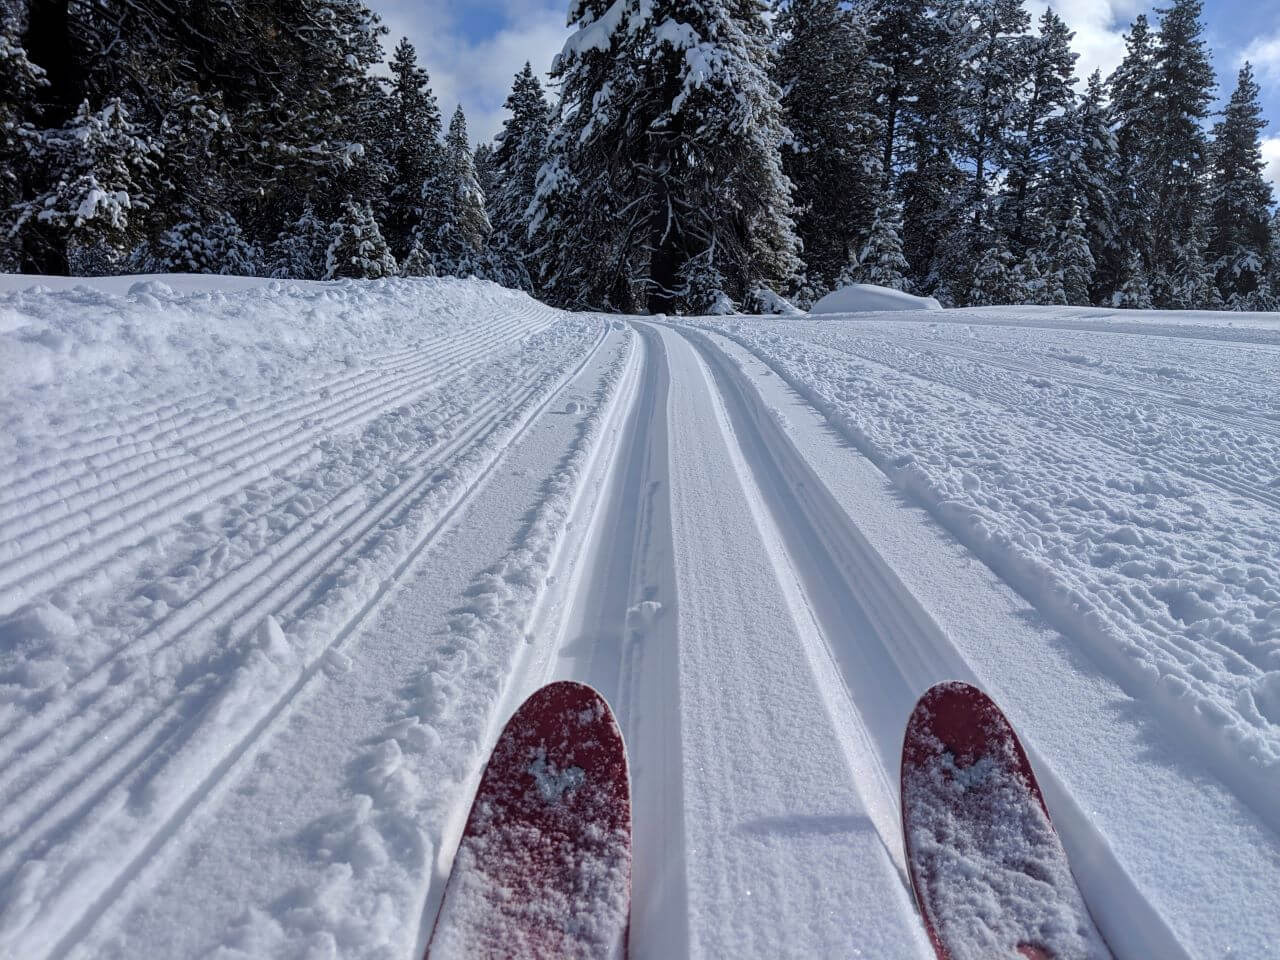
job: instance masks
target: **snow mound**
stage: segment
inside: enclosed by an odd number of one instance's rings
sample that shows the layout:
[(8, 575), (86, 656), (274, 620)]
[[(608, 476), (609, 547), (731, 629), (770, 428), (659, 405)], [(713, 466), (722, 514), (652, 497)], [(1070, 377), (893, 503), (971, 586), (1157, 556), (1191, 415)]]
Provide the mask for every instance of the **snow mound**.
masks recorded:
[(941, 304), (935, 298), (914, 296), (894, 289), (870, 284), (853, 284), (835, 291), (818, 301), (810, 310), (810, 315), (890, 311), (921, 310), (942, 310)]

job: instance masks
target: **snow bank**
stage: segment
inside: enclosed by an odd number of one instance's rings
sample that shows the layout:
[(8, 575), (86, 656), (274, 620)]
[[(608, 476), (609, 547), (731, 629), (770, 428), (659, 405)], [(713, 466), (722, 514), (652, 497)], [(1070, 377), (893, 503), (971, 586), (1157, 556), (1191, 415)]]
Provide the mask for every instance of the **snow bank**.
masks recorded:
[(941, 304), (934, 298), (919, 297), (886, 287), (868, 284), (854, 284), (835, 291), (815, 303), (809, 311), (811, 315), (838, 314), (860, 312), (904, 311), (909, 310), (942, 310)]
[(320, 283), (188, 275), (91, 279), (7, 276), (0, 277), (0, 457), (19, 468), (48, 451), (51, 436), (65, 431), (75, 420), (55, 423), (63, 414), (87, 423), (124, 403), (131, 417), (156, 417), (162, 408), (212, 404), (234, 409), (248, 396), (325, 382), (353, 374), (376, 358), (425, 347), (432, 338), (478, 324), (478, 318), (502, 314), (526, 317), (550, 312), (525, 295), (486, 282), (427, 279)]

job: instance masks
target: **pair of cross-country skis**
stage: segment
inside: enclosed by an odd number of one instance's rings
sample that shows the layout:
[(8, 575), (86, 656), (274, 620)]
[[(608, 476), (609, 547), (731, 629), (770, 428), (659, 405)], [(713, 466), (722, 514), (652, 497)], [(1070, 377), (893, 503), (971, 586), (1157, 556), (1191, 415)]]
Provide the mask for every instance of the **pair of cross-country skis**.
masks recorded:
[[(558, 681), (535, 692), (511, 718), (499, 738), (480, 783), (459, 847), (427, 952), (427, 960), (454, 958), (581, 958), (626, 960), (630, 910), (631, 818), (628, 764), (621, 732), (605, 700), (588, 685)], [(901, 768), (902, 821), (909, 874), (923, 922), (939, 960), (1026, 958), (1033, 960), (1091, 960), (1112, 956), (1088, 913), (1024, 749), (1005, 716), (988, 696), (968, 684), (949, 682), (932, 687), (920, 700), (906, 725)]]

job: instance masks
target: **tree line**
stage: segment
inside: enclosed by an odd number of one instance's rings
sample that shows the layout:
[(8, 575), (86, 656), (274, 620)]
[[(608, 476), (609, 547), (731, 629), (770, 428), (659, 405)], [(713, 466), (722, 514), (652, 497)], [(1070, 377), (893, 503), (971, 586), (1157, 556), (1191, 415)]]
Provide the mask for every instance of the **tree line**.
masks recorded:
[(381, 76), (383, 26), (358, 0), (0, 0), (0, 269), (79, 274), (182, 270), (300, 278), (454, 275), (491, 278), (565, 307), (638, 312), (771, 310), (781, 293), (803, 306), (849, 281), (877, 283), (963, 305), (1015, 303), (1275, 310), (1280, 304), (1280, 224), (1263, 170), (1260, 90), (1246, 63), (1223, 110), (1212, 114), (1216, 85), (1198, 0), (1178, 0), (1131, 25), (1121, 66), (1078, 83), (1071, 31), (1050, 8), (1034, 26), (1022, 0), (634, 0), (570, 0), (570, 38), (551, 68), (553, 103), (530, 64), (514, 79), (502, 132), (472, 153), (460, 108), (447, 127), (411, 44), (401, 40)]

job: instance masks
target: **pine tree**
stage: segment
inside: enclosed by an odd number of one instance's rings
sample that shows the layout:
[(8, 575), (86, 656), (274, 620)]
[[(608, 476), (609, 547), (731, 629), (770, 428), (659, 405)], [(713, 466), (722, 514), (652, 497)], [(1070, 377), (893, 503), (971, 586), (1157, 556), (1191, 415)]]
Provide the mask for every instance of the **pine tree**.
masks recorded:
[(491, 192), (486, 192), (493, 229), (492, 245), (513, 285), (532, 290), (533, 247), (529, 239), (529, 208), (534, 198), (538, 174), (546, 159), (550, 115), (543, 88), (527, 62), (516, 78), (505, 106), (510, 113), (497, 137), (490, 161), (492, 183)]
[(406, 257), (413, 242), (413, 234), (424, 215), (422, 185), (437, 175), (443, 163), (443, 153), (440, 141), (442, 122), (437, 102), (430, 89), (427, 73), (419, 67), (414, 46), (405, 37), (399, 43), (390, 62), (389, 99), (384, 149), (390, 165), (390, 182), (387, 197), (386, 236), (394, 254), (399, 257)]
[(802, 243), (806, 278), (817, 293), (829, 291), (871, 230), (877, 207), (884, 203), (886, 191), (880, 157), (883, 136), (879, 119), (872, 111), (879, 71), (869, 52), (867, 26), (861, 10), (845, 10), (838, 0), (792, 0), (780, 10), (775, 26), (781, 38), (775, 76), (783, 94), (782, 103), (791, 137), (783, 149), (784, 170), (796, 188), (797, 232)]
[(528, 233), (534, 250), (534, 286), (551, 302), (565, 307), (637, 311), (641, 295), (640, 284), (647, 268), (644, 225), (645, 211), (637, 201), (647, 189), (640, 165), (644, 160), (644, 129), (638, 117), (643, 106), (651, 114), (642, 69), (642, 49), (638, 32), (630, 29), (637, 12), (631, 4), (618, 7), (610, 0), (575, 0), (570, 4), (569, 25), (575, 29), (550, 71), (561, 93), (548, 144), (548, 158), (538, 175)]
[(1029, 249), (1046, 253), (1043, 214), (1050, 201), (1044, 193), (1053, 191), (1058, 184), (1039, 175), (1049, 166), (1053, 153), (1061, 148), (1064, 140), (1079, 140), (1079, 133), (1074, 127), (1079, 120), (1076, 95), (1074, 91), (1076, 54), (1071, 49), (1073, 34), (1052, 9), (1046, 9), (1040, 20), (1040, 33), (1027, 44), (1029, 82), (1020, 104), (1017, 130), (1005, 179), (1005, 197), (1001, 213), (1015, 255), (1022, 255)]
[(1148, 192), (1152, 199), (1152, 265), (1153, 297), (1158, 307), (1191, 308), (1207, 305), (1203, 300), (1189, 299), (1195, 291), (1208, 290), (1203, 276), (1191, 277), (1190, 272), (1203, 267), (1198, 252), (1205, 246), (1208, 205), (1207, 174), (1209, 159), (1209, 140), (1201, 124), (1208, 115), (1215, 82), (1203, 35), (1201, 0), (1173, 0), (1173, 6), (1160, 10), (1161, 20), (1152, 87), (1154, 131), (1147, 153)]
[[(961, 128), (956, 152), (970, 171), (968, 190), (950, 200), (951, 230), (942, 238), (934, 267), (943, 285), (953, 291), (982, 291), (991, 284), (973, 275), (980, 258), (988, 255), (999, 223), (998, 206), (992, 202), (998, 175), (1011, 167), (1019, 134), (1019, 120), (1023, 110), (1019, 97), (1029, 70), (1029, 17), (1019, 0), (968, 0), (961, 36), (966, 53), (961, 63)], [(1003, 238), (999, 246), (1008, 247)]]
[(141, 220), (153, 198), (149, 187), (162, 155), (158, 147), (133, 121), (126, 105), (117, 98), (95, 112), (86, 100), (66, 127), (44, 134), (40, 157), (56, 175), (56, 182), (33, 200), (21, 205), (17, 228), (23, 231), (31, 222), (46, 227), (43, 238), (58, 245), (73, 275), (99, 275), (117, 272), (142, 236)]
[(258, 274), (263, 252), (247, 241), (238, 223), (226, 212), (215, 215), (209, 223), (192, 218), (167, 229), (152, 246), (152, 253), (146, 266), (147, 272), (213, 274), (251, 276)]
[[(614, 6), (594, 0), (579, 0), (570, 7), (571, 24), (578, 26), (552, 71), (562, 82), (561, 104), (548, 162), (541, 171), (531, 224), (539, 237), (540, 263), (547, 290), (561, 303), (601, 303), (632, 310), (642, 294), (654, 312), (704, 309), (719, 291), (739, 302), (756, 287), (786, 288), (799, 270), (788, 182), (782, 171), (779, 152), (784, 135), (778, 89), (769, 76), (771, 54), (761, 0), (622, 0)], [(588, 267), (566, 268), (562, 262), (570, 243)]]
[(399, 275), (403, 277), (436, 277), (436, 272), (420, 241), (415, 238), (406, 257), (399, 264)]
[(7, 17), (0, 21), (0, 272), (19, 270), (21, 263), (21, 250), (16, 233), (16, 209), (22, 194), (24, 175), (28, 172), (29, 160), (36, 131), (31, 122), (31, 107), (37, 91), (47, 85), (43, 71), (30, 61), (22, 44), (18, 22), (15, 18)]
[(838, 285), (842, 286), (851, 283), (866, 283), (905, 291), (910, 289), (908, 278), (909, 266), (902, 251), (902, 210), (900, 204), (891, 200), (876, 216), (867, 244), (856, 262), (850, 264), (840, 276)]
[(1005, 305), (1021, 301), (1024, 292), (1018, 289), (1019, 274), (1015, 270), (1013, 258), (1002, 238), (987, 227), (986, 240), (972, 273), (971, 285), (966, 298), (968, 303), (973, 306)]
[(1087, 235), (1081, 209), (1078, 205), (1073, 211), (1052, 253), (1053, 271), (1059, 279), (1065, 303), (1078, 306), (1088, 306), (1091, 302), (1091, 290), (1096, 264)]
[(330, 228), (315, 212), (309, 198), (299, 217), (282, 230), (270, 247), (267, 270), (268, 276), (285, 279), (318, 280), (324, 277), (327, 266), (326, 261), (328, 248), (331, 241)]
[(488, 276), (491, 271), (488, 244), (491, 227), (485, 209), (485, 200), (476, 177), (463, 109), (459, 105), (451, 121), (444, 145), (444, 160), (440, 182), (431, 183), (428, 195), (439, 204), (433, 215), (430, 211), (417, 236), (429, 253), (438, 276)]
[(1214, 131), (1212, 186), (1212, 205), (1207, 259), (1221, 297), (1227, 306), (1235, 310), (1256, 309), (1259, 292), (1266, 282), (1272, 243), (1270, 218), (1272, 188), (1265, 178), (1260, 137), (1265, 126), (1259, 102), (1259, 89), (1250, 64), (1245, 63), (1239, 74), (1237, 85)]
[[(1107, 81), (1110, 97), (1110, 117), (1116, 140), (1116, 161), (1111, 181), (1114, 198), (1115, 241), (1102, 251), (1099, 266), (1099, 292), (1105, 299), (1121, 292), (1121, 287), (1135, 276), (1130, 254), (1137, 254), (1144, 288), (1146, 272), (1154, 257), (1154, 242), (1151, 215), (1154, 204), (1153, 188), (1155, 181), (1148, 157), (1158, 122), (1155, 113), (1155, 67), (1156, 45), (1145, 15), (1138, 15), (1126, 37), (1126, 56)], [(1131, 300), (1134, 292), (1131, 288), (1126, 297)]]
[(341, 278), (374, 279), (392, 277), (397, 274), (397, 264), (385, 240), (368, 203), (362, 204), (349, 200), (344, 205), (342, 215), (332, 226), (330, 243), (326, 253), (324, 279), (329, 280)]
[(868, 0), (871, 23), (871, 49), (882, 68), (875, 103), (884, 130), (881, 157), (886, 179), (904, 207), (903, 250), (911, 268), (913, 284), (949, 303), (953, 301), (939, 267), (939, 240), (954, 235), (965, 211), (954, 200), (966, 192), (966, 177), (954, 158), (961, 138), (961, 65), (967, 51), (964, 45), (966, 14), (963, 0)]
[(1151, 293), (1140, 255), (1137, 250), (1131, 250), (1126, 257), (1121, 274), (1118, 288), (1112, 295), (1111, 301), (1113, 306), (1128, 309), (1151, 309), (1153, 305)]

